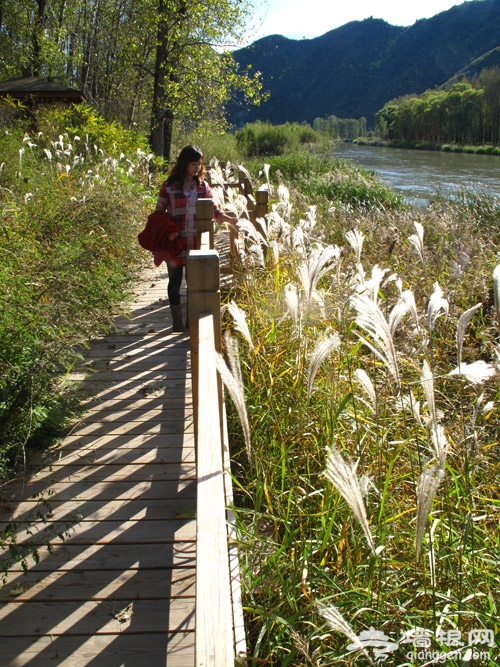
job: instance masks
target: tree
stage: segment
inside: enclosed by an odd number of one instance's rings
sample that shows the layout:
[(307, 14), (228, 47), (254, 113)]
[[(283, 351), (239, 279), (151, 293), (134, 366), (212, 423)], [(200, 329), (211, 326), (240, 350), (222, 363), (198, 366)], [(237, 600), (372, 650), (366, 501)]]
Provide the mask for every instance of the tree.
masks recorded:
[(49, 77), (62, 83), (79, 88), (107, 120), (118, 120), (126, 127), (134, 126), (143, 133), (150, 133), (153, 152), (169, 159), (173, 124), (175, 119), (185, 119), (191, 123), (223, 117), (223, 107), (233, 90), (241, 90), (248, 99), (258, 102), (260, 86), (258, 73), (252, 76), (248, 71), (239, 72), (228, 48), (242, 37), (252, 6), (236, 0), (90, 0), (0, 0), (0, 80), (21, 75), (23, 66), (31, 65), (36, 75)]
[(229, 42), (233, 42), (242, 36), (250, 5), (234, 0), (190, 0), (158, 0), (158, 19), (156, 56), (154, 66), (154, 84), (151, 121), (151, 145), (154, 152), (169, 159), (173, 122), (178, 113), (194, 119), (209, 115), (220, 114), (224, 102), (228, 100), (231, 89), (239, 88), (255, 100), (259, 89), (258, 75), (251, 78), (247, 73), (237, 73), (235, 62), (230, 54), (220, 50)]
[(500, 143), (500, 67), (492, 67), (494, 68), (485, 69), (480, 73), (478, 81), (484, 91), (484, 98), (489, 112), (490, 128), (491, 133), (490, 138), (491, 143), (497, 144)]

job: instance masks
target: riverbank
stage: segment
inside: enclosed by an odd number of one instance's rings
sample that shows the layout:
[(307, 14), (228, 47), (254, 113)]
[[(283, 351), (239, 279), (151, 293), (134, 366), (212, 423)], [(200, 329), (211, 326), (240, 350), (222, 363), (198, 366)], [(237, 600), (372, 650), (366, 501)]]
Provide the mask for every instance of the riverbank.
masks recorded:
[(383, 140), (379, 138), (357, 138), (351, 143), (361, 146), (379, 147), (434, 151), (458, 153), (465, 153), (483, 155), (500, 155), (500, 146), (486, 145), (464, 145), (448, 143), (408, 141), (394, 140), (393, 141)]
[(383, 183), (397, 193), (403, 196), (405, 203), (420, 207), (426, 206), (438, 197), (443, 197), (459, 201), (465, 192), (473, 192), (479, 196), (500, 198), (499, 161), (495, 158), (489, 159), (482, 155), (460, 152), (455, 153), (443, 151), (407, 150), (384, 146), (363, 145), (352, 143), (337, 143), (332, 148), (332, 155), (337, 158), (348, 159), (368, 170), (376, 173)]

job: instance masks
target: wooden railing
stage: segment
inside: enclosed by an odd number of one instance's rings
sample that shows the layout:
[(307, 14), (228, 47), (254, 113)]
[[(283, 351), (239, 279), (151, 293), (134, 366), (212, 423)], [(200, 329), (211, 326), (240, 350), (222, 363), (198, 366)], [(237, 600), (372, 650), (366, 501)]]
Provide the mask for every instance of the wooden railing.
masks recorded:
[[(188, 290), (188, 305), (197, 468), (197, 549), (195, 641), (196, 667), (234, 667), (236, 657), (246, 655), (246, 646), (235, 530), (230, 507), (233, 501), (227, 428), (222, 384), (216, 366), (216, 356), (221, 350), (220, 254), (214, 248), (213, 201), (201, 198), (197, 203), (198, 250), (190, 251), (187, 262)], [(255, 206), (249, 216), (253, 222), (267, 213), (267, 193), (258, 193)], [(250, 205), (252, 193), (245, 193)]]
[(246, 647), (242, 615), (237, 556), (230, 544), (226, 508), (232, 501), (231, 483), (228, 471), (228, 448), (222, 385), (216, 367), (215, 357), (221, 348), (220, 323), (220, 270), (218, 253), (213, 247), (213, 204), (211, 200), (199, 200), (197, 206), (198, 250), (190, 252), (188, 258), (188, 303), (197, 466), (197, 549), (195, 641), (196, 667), (233, 667), (237, 655), (245, 652)]

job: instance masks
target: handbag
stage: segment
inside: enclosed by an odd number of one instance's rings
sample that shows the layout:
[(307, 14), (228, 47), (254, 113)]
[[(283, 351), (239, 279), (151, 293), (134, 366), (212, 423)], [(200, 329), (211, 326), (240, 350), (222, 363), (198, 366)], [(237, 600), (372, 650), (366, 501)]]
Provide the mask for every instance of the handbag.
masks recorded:
[(169, 215), (163, 211), (159, 210), (152, 213), (148, 216), (146, 226), (138, 235), (138, 241), (142, 248), (152, 252), (156, 252), (167, 251), (175, 257), (184, 249), (178, 236), (172, 242), (168, 238), (171, 233), (179, 233), (179, 228), (171, 219)]

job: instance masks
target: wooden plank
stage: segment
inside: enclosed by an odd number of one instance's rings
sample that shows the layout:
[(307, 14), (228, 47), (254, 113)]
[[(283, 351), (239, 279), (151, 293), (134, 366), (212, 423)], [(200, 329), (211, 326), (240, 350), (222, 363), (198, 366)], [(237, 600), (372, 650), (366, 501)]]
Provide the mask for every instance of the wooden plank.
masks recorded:
[(121, 399), (119, 400), (141, 396), (161, 396), (167, 399), (183, 396), (191, 398), (192, 394), (191, 384), (188, 378), (181, 380), (170, 380), (167, 382), (161, 379), (150, 378), (148, 381), (131, 381), (122, 386), (116, 386), (112, 383), (97, 386), (87, 382), (87, 378), (84, 374), (80, 379), (74, 376), (70, 377), (71, 382), (75, 384), (80, 384), (79, 393), (82, 397), (92, 396), (94, 400)]
[(139, 380), (144, 381), (150, 378), (156, 380), (185, 380), (186, 375), (186, 371), (182, 369), (174, 369), (168, 370), (162, 364), (158, 370), (156, 367), (150, 368), (146, 366), (132, 370), (115, 370), (111, 367), (101, 370), (97, 369), (90, 377), (92, 384), (98, 384), (101, 382), (107, 382), (111, 381), (119, 383), (123, 383), (127, 381), (132, 381), (136, 384)]
[[(121, 435), (117, 434), (103, 435), (98, 438), (82, 434), (78, 431), (73, 434), (68, 436), (55, 447), (55, 450), (64, 446), (65, 449), (79, 448), (84, 449), (92, 447), (102, 449), (121, 449), (132, 448), (139, 449), (147, 447), (155, 448), (162, 447), (167, 448), (181, 446), (192, 447), (195, 440), (193, 428), (189, 428), (185, 432), (172, 434), (163, 432), (157, 433), (141, 433), (130, 435)], [(192, 423), (191, 416), (189, 421)]]
[[(0, 602), (16, 604), (29, 601), (44, 602), (57, 601), (118, 600), (128, 601), (188, 597), (195, 597), (195, 568), (171, 569), (108, 570), (102, 571), (88, 570), (49, 572), (33, 571), (15, 581), (10, 581), (0, 592)], [(20, 593), (14, 597), (10, 595), (12, 591)], [(8, 633), (2, 626), (2, 635)]]
[[(140, 543), (145, 545), (177, 541), (187, 541), (196, 539), (196, 521), (191, 519), (170, 519), (168, 520), (148, 520), (126, 521), (112, 520), (102, 521), (84, 521), (74, 524), (70, 521), (39, 523), (30, 527), (31, 535), (26, 536), (25, 532), (22, 528), (17, 534), (19, 547), (28, 542), (41, 545), (60, 542), (59, 534), (65, 534), (65, 544), (107, 544), (112, 542), (116, 544), (136, 544)], [(0, 530), (5, 530), (5, 524), (0, 522)]]
[[(188, 352), (186, 349), (183, 354), (177, 353), (170, 349), (160, 351), (154, 350), (148, 352), (147, 348), (137, 348), (142, 352), (142, 356), (135, 358), (135, 350), (129, 352), (125, 349), (119, 353), (112, 356), (103, 349), (95, 350), (93, 355), (86, 355), (84, 360), (76, 367), (79, 370), (88, 370), (90, 375), (97, 370), (102, 370), (114, 369), (114, 372), (121, 370), (125, 371), (138, 368), (152, 369), (159, 365), (161, 370), (183, 371), (185, 373), (190, 369), (190, 361), (187, 357)], [(117, 370), (114, 364), (123, 364), (123, 368)]]
[(127, 604), (132, 604), (130, 619), (125, 622), (119, 620), (120, 613), (127, 607), (122, 600), (104, 603), (98, 600), (83, 601), (26, 602), (11, 602), (0, 606), (0, 624), (2, 628), (2, 639), (9, 636), (49, 636), (56, 637), (63, 634), (78, 635), (97, 635), (114, 633), (146, 634), (193, 630), (194, 598), (175, 598), (160, 600), (129, 600)]
[[(199, 319), (199, 374), (198, 385), (199, 395), (204, 397), (198, 408), (197, 432), (204, 445), (198, 447), (197, 545), (200, 556), (197, 561), (196, 590), (196, 644), (195, 651), (197, 667), (233, 667), (234, 661), (231, 597), (225, 515), (224, 475), (223, 469), (220, 412), (220, 394), (215, 363), (215, 349), (213, 316), (207, 315)], [(210, 554), (209, 558), (200, 555)]]
[(142, 338), (139, 345), (135, 345), (115, 343), (98, 343), (92, 344), (90, 348), (85, 354), (85, 362), (96, 361), (101, 361), (114, 363), (125, 362), (142, 364), (145, 362), (149, 363), (166, 362), (168, 368), (172, 368), (177, 367), (184, 370), (189, 367), (189, 359), (187, 346), (179, 350), (177, 346), (167, 346), (163, 340), (161, 344), (156, 341), (140, 345)]
[[(84, 424), (115, 422), (116, 423), (124, 422), (128, 423), (137, 421), (141, 422), (156, 423), (175, 423), (182, 422), (189, 424), (190, 418), (190, 414), (186, 415), (184, 409), (177, 408), (172, 410), (167, 409), (163, 406), (153, 409), (149, 405), (139, 408), (127, 410), (108, 411), (94, 410), (86, 412), (83, 417)], [(184, 420), (179, 420), (179, 415), (184, 416)]]
[[(128, 441), (125, 446), (110, 448), (90, 444), (86, 447), (66, 446), (58, 450), (49, 451), (44, 458), (44, 464), (51, 467), (80, 464), (116, 464), (125, 465), (131, 463), (138, 465), (169, 463), (194, 462), (194, 442), (189, 446), (184, 445), (161, 446), (155, 447), (152, 437), (146, 442), (150, 447), (140, 446), (132, 447)], [(161, 441), (161, 435), (156, 439)]]
[(122, 465), (121, 463), (92, 464), (81, 465), (69, 463), (63, 466), (51, 465), (37, 473), (36, 477), (39, 482), (46, 480), (55, 481), (65, 478), (72, 481), (76, 481), (86, 479), (94, 481), (106, 480), (111, 481), (117, 481), (126, 480), (130, 483), (138, 481), (148, 480), (153, 478), (157, 481), (167, 480), (172, 481), (179, 479), (196, 478), (196, 467), (193, 462), (179, 463), (158, 462), (145, 465), (139, 464)]
[(93, 397), (89, 399), (81, 401), (80, 406), (86, 411), (91, 411), (98, 410), (103, 412), (145, 408), (161, 410), (179, 410), (192, 409), (192, 403), (191, 396), (182, 395), (173, 397), (158, 397), (154, 395), (148, 396), (146, 391), (144, 394), (137, 392), (138, 395), (130, 398), (115, 398)]
[(47, 513), (51, 521), (58, 521), (73, 516), (80, 520), (95, 521), (112, 519), (117, 520), (138, 520), (143, 518), (151, 520), (181, 518), (194, 518), (196, 506), (194, 498), (188, 499), (161, 499), (110, 500), (106, 501), (99, 500), (83, 501), (72, 500), (66, 501), (48, 501), (46, 506), (40, 505), (36, 500), (20, 502), (11, 512), (2, 514), (0, 518), (3, 521), (14, 522), (25, 521), (36, 518), (37, 512)]
[(140, 347), (153, 350), (162, 350), (172, 357), (186, 357), (189, 365), (189, 356), (185, 356), (189, 349), (187, 340), (180, 340), (172, 337), (170, 333), (150, 335), (145, 335), (144, 333), (128, 334), (118, 333), (114, 335), (107, 334), (102, 338), (90, 340), (88, 346), (79, 348), (83, 356), (88, 354), (92, 357), (92, 350), (108, 350), (109, 353), (114, 353), (128, 349), (133, 350)]
[(112, 423), (114, 422), (92, 423), (83, 425), (79, 430), (79, 434), (84, 435), (91, 435), (95, 436), (116, 434), (117, 435), (138, 435), (146, 433), (151, 434), (157, 433), (174, 434), (182, 434), (190, 431), (193, 427), (193, 423), (191, 419), (185, 420), (170, 420), (163, 422), (152, 423), (139, 421), (126, 423)]
[[(67, 571), (75, 568), (79, 570), (124, 570), (164, 568), (178, 567), (176, 568), (194, 567), (196, 562), (196, 546), (194, 541), (178, 542), (155, 544), (153, 548), (144, 548), (144, 544), (115, 544), (79, 545), (59, 543), (54, 544), (52, 552), (42, 549), (39, 553), (39, 562), (35, 563), (28, 557), (28, 564), (30, 570), (45, 572), (59, 570)], [(14, 563), (10, 569), (9, 579), (22, 585), (25, 575), (20, 563)]]
[(73, 667), (118, 667), (124, 665), (128, 667), (194, 667), (194, 632), (179, 632), (174, 634), (161, 633), (140, 635), (122, 634), (114, 634), (90, 636), (77, 636), (10, 638), (2, 638), (2, 663), (7, 667)]
[[(48, 480), (41, 482), (37, 481), (32, 483), (24, 489), (24, 497), (38, 497), (42, 494), (50, 502), (51, 500), (92, 499), (107, 500), (140, 498), (144, 499), (182, 497), (195, 497), (196, 491), (196, 481), (191, 479), (175, 481), (144, 480), (132, 484), (127, 481), (119, 480), (111, 482), (84, 480), (75, 482)], [(16, 497), (22, 498), (21, 493)]]
[(181, 447), (188, 449), (194, 447), (194, 433), (189, 432), (182, 434), (148, 434), (146, 433), (138, 434), (132, 437), (126, 436), (106, 435), (96, 438), (89, 436), (76, 434), (68, 436), (57, 445), (47, 451), (47, 455), (50, 459), (53, 455), (56, 456), (59, 451), (66, 452), (70, 452), (92, 450), (111, 451), (115, 450), (132, 449), (137, 450), (161, 448), (173, 449)]

